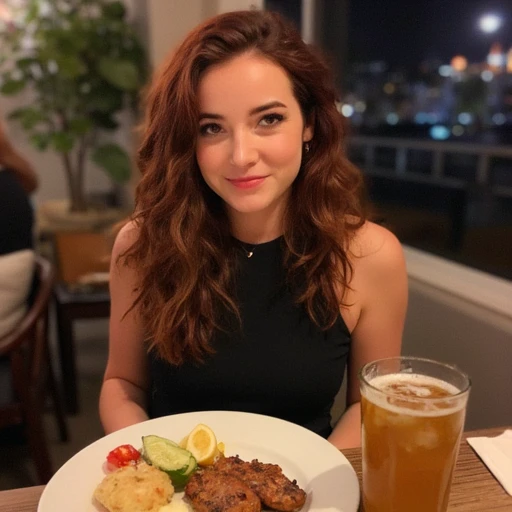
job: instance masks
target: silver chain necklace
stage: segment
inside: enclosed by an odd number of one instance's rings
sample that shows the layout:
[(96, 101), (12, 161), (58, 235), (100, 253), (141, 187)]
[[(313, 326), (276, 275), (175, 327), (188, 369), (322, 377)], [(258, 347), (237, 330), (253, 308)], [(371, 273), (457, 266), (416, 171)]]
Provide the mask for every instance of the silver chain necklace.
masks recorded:
[(256, 246), (255, 244), (249, 251), (244, 245), (242, 245), (242, 249), (243, 249), (248, 259), (252, 257), (254, 253), (254, 248), (255, 250)]

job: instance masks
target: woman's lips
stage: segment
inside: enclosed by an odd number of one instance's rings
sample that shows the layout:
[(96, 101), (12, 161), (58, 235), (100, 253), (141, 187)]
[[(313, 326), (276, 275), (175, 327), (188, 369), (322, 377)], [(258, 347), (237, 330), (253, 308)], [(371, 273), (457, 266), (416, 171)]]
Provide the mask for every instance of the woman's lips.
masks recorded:
[(254, 188), (260, 185), (266, 178), (266, 176), (260, 176), (256, 177), (251, 177), (235, 179), (228, 179), (229, 182), (236, 187), (242, 189), (249, 189)]

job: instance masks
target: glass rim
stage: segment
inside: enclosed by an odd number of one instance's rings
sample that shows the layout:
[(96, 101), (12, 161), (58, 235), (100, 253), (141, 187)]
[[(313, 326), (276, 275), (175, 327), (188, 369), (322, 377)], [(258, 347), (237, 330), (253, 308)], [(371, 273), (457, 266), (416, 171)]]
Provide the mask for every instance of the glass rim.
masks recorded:
[[(393, 392), (385, 391), (371, 384), (363, 375), (364, 370), (371, 365), (383, 362), (390, 361), (409, 360), (415, 362), (423, 362), (437, 365), (437, 366), (446, 368), (456, 372), (466, 381), (465, 386), (456, 393), (445, 397), (407, 397), (408, 400), (415, 401), (436, 401), (455, 399), (469, 393), (472, 384), (469, 375), (456, 365), (442, 362), (433, 359), (413, 356), (394, 356), (392, 357), (382, 358), (370, 361), (362, 366), (358, 373), (358, 379), (374, 391), (387, 396), (392, 396), (403, 397), (403, 396)], [(441, 380), (445, 380), (437, 377), (432, 377)]]

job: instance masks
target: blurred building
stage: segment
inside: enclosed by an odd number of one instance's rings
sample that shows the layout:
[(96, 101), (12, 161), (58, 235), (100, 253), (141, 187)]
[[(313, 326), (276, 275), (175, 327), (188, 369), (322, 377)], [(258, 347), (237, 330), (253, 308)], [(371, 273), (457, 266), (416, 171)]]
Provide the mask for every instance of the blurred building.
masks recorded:
[[(362, 131), (375, 131), (395, 126), (420, 127), (415, 134), (444, 139), (473, 136), (482, 131), (496, 132), (496, 142), (512, 142), (512, 135), (509, 141), (505, 134), (512, 131), (512, 47), (506, 53), (498, 43), (491, 45), (486, 61), (470, 63), (464, 55), (455, 55), (448, 64), (435, 60), (421, 62), (415, 71), (389, 69), (388, 65), (381, 61), (355, 64), (348, 70), (343, 97), (342, 113), (351, 119), (351, 125)], [(430, 129), (440, 125), (447, 130)]]

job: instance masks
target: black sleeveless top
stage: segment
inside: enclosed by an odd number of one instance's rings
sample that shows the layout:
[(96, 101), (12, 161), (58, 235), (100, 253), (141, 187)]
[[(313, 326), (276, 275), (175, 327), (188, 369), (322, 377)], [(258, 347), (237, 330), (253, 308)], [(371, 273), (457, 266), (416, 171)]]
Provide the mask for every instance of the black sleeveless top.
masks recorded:
[(0, 255), (9, 254), (21, 250), (33, 248), (33, 210), (28, 196), (23, 189), (21, 184), (13, 171), (5, 169), (0, 169)]
[(331, 433), (330, 412), (334, 398), (341, 386), (350, 346), (350, 334), (341, 316), (330, 330), (322, 331), (310, 319), (305, 309), (295, 304), (291, 292), (283, 285), (285, 274), (282, 263), (281, 238), (257, 246), (251, 259), (240, 250), (240, 269), (237, 287), (237, 296), (242, 318), (242, 332), (239, 328), (230, 333), (216, 333), (211, 343), (216, 352), (207, 358), (204, 364), (186, 363), (177, 367), (164, 362), (151, 352), (148, 356), (150, 381), (149, 417), (156, 417), (178, 413), (206, 410), (228, 410), (258, 413), (280, 418), (303, 426), (325, 437)]

